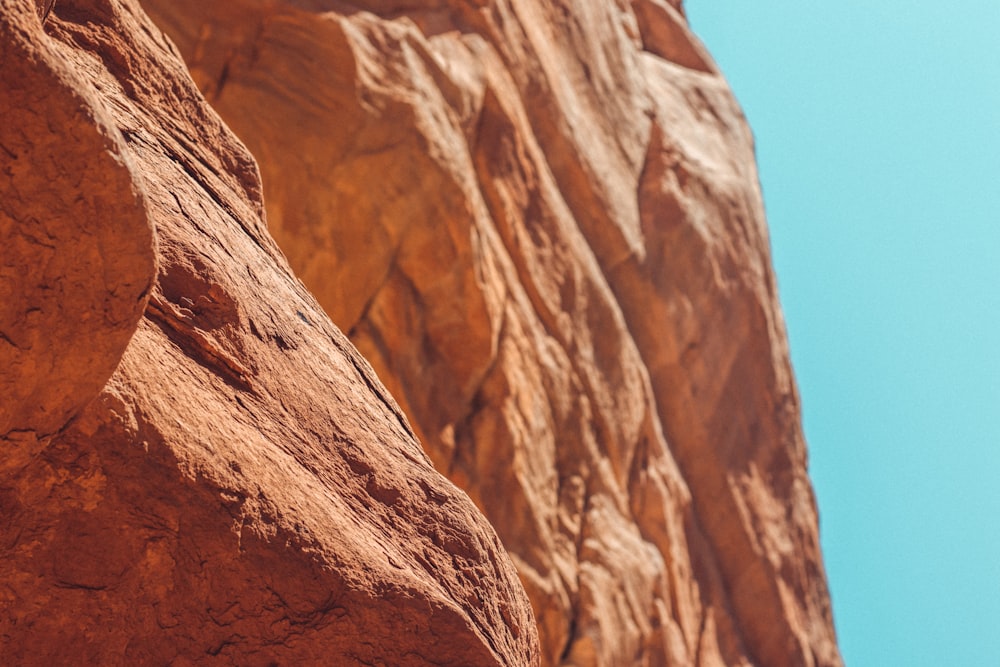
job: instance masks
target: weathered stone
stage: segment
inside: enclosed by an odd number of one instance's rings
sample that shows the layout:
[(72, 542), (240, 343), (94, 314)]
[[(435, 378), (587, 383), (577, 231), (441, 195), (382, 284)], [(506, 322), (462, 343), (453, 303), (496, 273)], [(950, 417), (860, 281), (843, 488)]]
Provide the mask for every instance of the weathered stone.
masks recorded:
[(0, 397), (0, 432), (12, 443), (0, 467), (22, 465), (100, 391), (113, 372), (142, 315), (155, 274), (154, 234), (133, 177), (134, 166), (120, 136), (96, 95), (78, 79), (78, 72), (50, 50), (38, 48), (33, 42), (41, 37), (40, 24), (29, 3), (3, 4), (7, 20), (0, 24), (0, 59), (4, 86), (0, 104), (0, 249)]
[(177, 43), (202, 91), (261, 161), (270, 225), (295, 270), (369, 360), (400, 402), (435, 465), (468, 492), (493, 523), (516, 564), (534, 606), (545, 665), (839, 665), (818, 541), (816, 509), (807, 474), (798, 403), (773, 276), (750, 133), (727, 85), (685, 22), (679, 1), (647, 0), (567, 3), (555, 0), (273, 1), (144, 0), (148, 10)]
[(527, 598), (497, 535), (467, 497), (432, 468), (402, 413), (368, 365), (290, 271), (265, 227), (258, 172), (254, 160), (206, 104), (170, 43), (132, 0), (60, 0), (43, 27), (35, 4), (26, 0), (0, 0), (0, 540), (0, 654), (9, 665), (98, 664), (534, 665), (538, 662), (537, 634)]

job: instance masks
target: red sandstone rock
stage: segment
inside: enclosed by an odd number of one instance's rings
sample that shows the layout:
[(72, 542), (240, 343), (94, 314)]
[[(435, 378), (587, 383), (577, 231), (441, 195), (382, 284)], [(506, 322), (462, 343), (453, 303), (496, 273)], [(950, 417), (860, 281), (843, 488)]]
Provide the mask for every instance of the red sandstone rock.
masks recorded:
[(210, 109), (186, 74), (174, 47), (131, 0), (61, 0), (42, 27), (46, 7), (21, 0), (0, 0), (0, 444), (0, 653), (6, 665), (100, 664), (105, 665), (532, 665), (538, 662), (537, 636), (528, 600), (495, 533), (465, 495), (433, 470), (402, 413), (367, 364), (292, 274), (265, 228), (258, 173), (253, 159)]
[(441, 0), (275, 1), (146, 0), (144, 4), (178, 45), (203, 92), (261, 162), (270, 225), (295, 270), (369, 360), (400, 402), (435, 465), (469, 493), (495, 526), (515, 562), (535, 608), (545, 665), (839, 665), (796, 395), (774, 282), (750, 132), (724, 80), (687, 26), (678, 1)]

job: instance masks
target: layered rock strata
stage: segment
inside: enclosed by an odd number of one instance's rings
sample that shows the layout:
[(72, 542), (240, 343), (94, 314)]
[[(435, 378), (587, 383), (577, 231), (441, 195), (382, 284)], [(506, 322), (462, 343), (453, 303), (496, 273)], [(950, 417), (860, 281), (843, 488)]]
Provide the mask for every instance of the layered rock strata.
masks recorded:
[(839, 665), (817, 534), (816, 507), (808, 478), (797, 396), (772, 271), (750, 131), (724, 80), (687, 25), (679, 3), (662, 0), (398, 0), (238, 0), (231, 2), (145, 0), (144, 5), (178, 45), (202, 91), (261, 162), (270, 227), (292, 264), (335, 322), (348, 333), (399, 401), (436, 466), (467, 491), (493, 524), (514, 561), (535, 609), (544, 665)]
[(538, 662), (537, 632), (523, 588), (494, 531), (467, 497), (433, 469), (402, 412), (365, 361), (295, 278), (266, 230), (258, 170), (249, 153), (212, 111), (189, 77), (175, 48), (132, 0), (61, 0), (50, 13), (51, 2), (0, 0), (0, 527), (0, 654), (6, 665), (92, 664), (97, 665), (532, 665)]

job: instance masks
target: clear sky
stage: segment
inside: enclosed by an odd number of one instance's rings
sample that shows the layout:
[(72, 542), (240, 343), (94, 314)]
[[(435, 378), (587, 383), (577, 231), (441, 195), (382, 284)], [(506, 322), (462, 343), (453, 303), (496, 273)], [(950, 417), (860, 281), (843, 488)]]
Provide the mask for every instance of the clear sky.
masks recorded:
[(776, 268), (803, 405), (811, 472), (820, 505), (821, 535), (841, 649), (848, 667), (1000, 666), (1000, 0), (686, 0), (688, 18), (724, 70), (754, 130)]

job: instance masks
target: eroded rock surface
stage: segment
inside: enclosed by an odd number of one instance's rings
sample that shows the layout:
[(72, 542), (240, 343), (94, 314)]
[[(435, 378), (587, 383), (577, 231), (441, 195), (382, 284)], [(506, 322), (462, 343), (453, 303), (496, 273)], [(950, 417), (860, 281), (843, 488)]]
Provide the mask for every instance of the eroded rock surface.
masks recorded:
[(0, 655), (6, 665), (92, 664), (97, 665), (532, 665), (538, 662), (537, 636), (528, 599), (496, 534), (468, 498), (432, 468), (401, 411), (364, 360), (293, 275), (265, 228), (258, 171), (252, 157), (204, 102), (173, 46), (132, 0), (60, 0), (50, 13), (51, 2), (0, 0), (0, 504)]
[(292, 264), (335, 322), (348, 333), (400, 402), (435, 465), (468, 492), (490, 519), (515, 562), (536, 611), (544, 665), (839, 665), (818, 541), (816, 508), (807, 474), (798, 403), (773, 276), (750, 132), (725, 82), (686, 24), (679, 1), (453, 0), (293, 0), (255, 1), (145, 0), (144, 5), (177, 43), (202, 91), (261, 162), (270, 227)]

